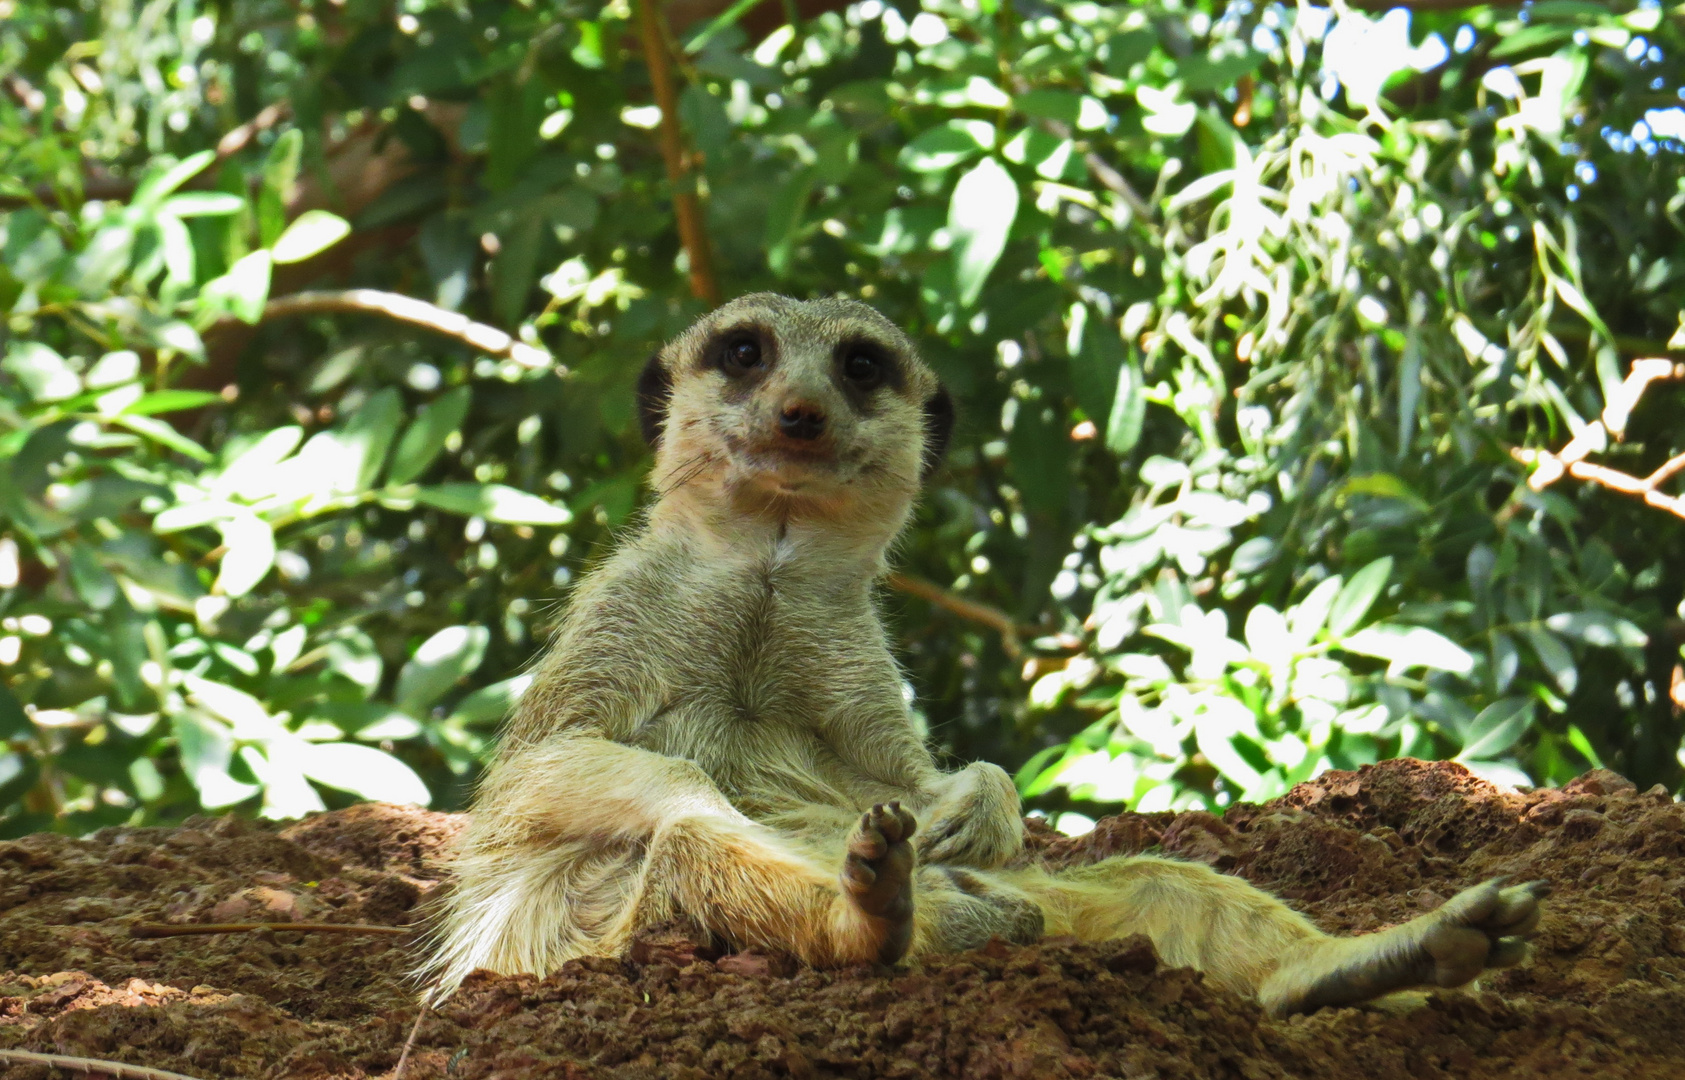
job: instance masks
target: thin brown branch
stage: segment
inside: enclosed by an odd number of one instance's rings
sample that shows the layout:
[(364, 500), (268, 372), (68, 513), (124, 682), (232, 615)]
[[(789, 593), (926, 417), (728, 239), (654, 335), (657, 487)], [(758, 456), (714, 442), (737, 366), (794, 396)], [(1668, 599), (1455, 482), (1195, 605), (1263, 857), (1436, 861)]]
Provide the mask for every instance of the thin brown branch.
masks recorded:
[(291, 931), (296, 932), (376, 934), (397, 936), (412, 933), (414, 928), (368, 924), (345, 924), (304, 922), (286, 923), (245, 923), (177, 924), (143, 922), (134, 924), (130, 928), (130, 937), (144, 939), (235, 933)]
[(220, 163), (245, 148), (257, 134), (273, 126), (291, 115), (291, 102), (281, 101), (265, 106), (250, 120), (225, 133), (218, 142), (216, 148), (216, 161)]
[(546, 350), (522, 342), (501, 330), (432, 304), (400, 294), (369, 289), (351, 289), (334, 291), (306, 291), (274, 298), (268, 301), (261, 316), (265, 320), (297, 315), (324, 313), (349, 313), (372, 314), (411, 324), (455, 339), (492, 357), (512, 360), (528, 368), (555, 367), (559, 373), (565, 372)]
[(660, 110), (659, 143), (669, 183), (672, 189), (676, 223), (689, 266), (689, 282), (692, 294), (712, 305), (718, 305), (723, 297), (714, 273), (699, 203), (694, 186), (690, 181), (688, 163), (679, 124), (677, 101), (661, 14), (653, 0), (637, 0), (640, 37), (656, 103)]
[(180, 1073), (108, 1060), (16, 1050), (0, 1050), (0, 1063), (22, 1065), (40, 1065), (49, 1068), (113, 1077), (117, 1080), (197, 1080)]
[(1000, 634), (1004, 651), (1015, 661), (1021, 658), (1023, 651), (1020, 638), (1020, 628), (1007, 613), (997, 608), (962, 598), (930, 581), (898, 573), (891, 573), (886, 580), (890, 587), (917, 597), (960, 617), (987, 626)]
[(1635, 360), (1625, 381), (1612, 393), (1600, 417), (1583, 428), (1561, 451), (1514, 449), (1511, 456), (1534, 467), (1527, 484), (1537, 492), (1566, 475), (1598, 484), (1609, 490), (1641, 497), (1647, 504), (1685, 518), (1685, 496), (1673, 496), (1659, 490), (1661, 484), (1685, 469), (1685, 453), (1675, 456), (1643, 478), (1585, 460), (1588, 454), (1606, 449), (1611, 435), (1618, 440), (1624, 437), (1628, 417), (1652, 382), (1685, 379), (1685, 364), (1659, 357)]

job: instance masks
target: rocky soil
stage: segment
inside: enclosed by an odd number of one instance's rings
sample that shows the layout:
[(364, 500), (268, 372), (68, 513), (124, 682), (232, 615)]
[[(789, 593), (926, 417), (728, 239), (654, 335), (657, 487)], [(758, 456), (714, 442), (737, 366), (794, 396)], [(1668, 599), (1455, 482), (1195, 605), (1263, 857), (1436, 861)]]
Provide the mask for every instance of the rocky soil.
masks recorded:
[[(405, 1080), (576, 1078), (1202, 1077), (1677, 1077), (1685, 1075), (1685, 805), (1600, 771), (1561, 789), (1518, 794), (1497, 789), (1451, 764), (1402, 761), (1324, 776), (1265, 806), (1235, 806), (1221, 819), (1205, 813), (1119, 815), (1078, 840), (1034, 832), (1032, 853), (1055, 866), (1152, 849), (1207, 863), (1276, 891), (1331, 931), (1366, 932), (1430, 910), (1462, 887), (1499, 873), (1555, 883), (1534, 960), (1469, 992), (1434, 992), (1277, 1022), (1190, 971), (1163, 968), (1143, 940), (991, 947), (902, 969), (803, 970), (781, 957), (718, 954), (678, 927), (650, 936), (627, 961), (575, 962), (548, 978), (478, 976), (422, 1023)], [(196, 819), (177, 829), (107, 829), (83, 840), (43, 834), (0, 845), (0, 1048), (112, 1059), (211, 1079), (389, 1077), (418, 1008), (405, 974), (412, 944), (403, 937), (291, 931), (145, 939), (130, 935), (135, 922), (324, 922), (408, 925), (438, 878), (430, 863), (461, 826), (454, 816), (370, 804), (281, 826), (230, 819)], [(0, 1064), (0, 1080), (46, 1080), (45, 1066)]]

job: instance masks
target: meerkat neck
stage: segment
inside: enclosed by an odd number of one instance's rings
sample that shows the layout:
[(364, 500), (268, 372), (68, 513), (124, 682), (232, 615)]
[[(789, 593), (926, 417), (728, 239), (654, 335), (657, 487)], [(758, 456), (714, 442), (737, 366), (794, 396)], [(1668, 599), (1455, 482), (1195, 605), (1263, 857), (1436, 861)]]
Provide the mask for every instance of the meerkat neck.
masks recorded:
[(771, 558), (784, 565), (798, 566), (832, 580), (857, 579), (865, 584), (887, 572), (887, 554), (907, 515), (908, 506), (898, 506), (891, 514), (847, 512), (801, 500), (695, 490), (659, 500), (648, 513), (651, 533), (677, 535), (708, 553), (709, 557), (734, 562), (746, 559), (758, 562)]

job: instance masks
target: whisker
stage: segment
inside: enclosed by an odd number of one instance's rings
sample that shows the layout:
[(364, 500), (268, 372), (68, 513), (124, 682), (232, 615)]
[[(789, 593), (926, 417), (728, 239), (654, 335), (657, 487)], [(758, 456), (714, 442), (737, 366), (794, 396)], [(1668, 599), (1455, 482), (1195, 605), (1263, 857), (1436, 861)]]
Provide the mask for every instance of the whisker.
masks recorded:
[(710, 451), (704, 451), (686, 462), (677, 470), (674, 480), (658, 493), (658, 498), (665, 498), (695, 480), (716, 460), (716, 455)]

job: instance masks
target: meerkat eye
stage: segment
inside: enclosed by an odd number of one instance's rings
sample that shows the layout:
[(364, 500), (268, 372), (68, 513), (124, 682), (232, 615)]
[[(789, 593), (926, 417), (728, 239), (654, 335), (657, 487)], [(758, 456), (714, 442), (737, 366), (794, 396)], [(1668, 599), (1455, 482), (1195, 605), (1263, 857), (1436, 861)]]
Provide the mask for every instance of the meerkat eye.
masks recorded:
[(858, 388), (867, 390), (877, 387), (884, 379), (884, 364), (878, 357), (862, 351), (854, 351), (845, 357), (843, 363), (843, 376)]
[(761, 346), (754, 338), (742, 337), (727, 342), (721, 355), (721, 365), (728, 375), (740, 375), (759, 366), (762, 360)]

